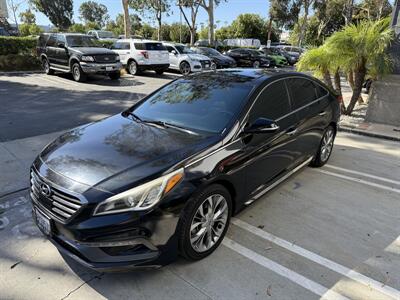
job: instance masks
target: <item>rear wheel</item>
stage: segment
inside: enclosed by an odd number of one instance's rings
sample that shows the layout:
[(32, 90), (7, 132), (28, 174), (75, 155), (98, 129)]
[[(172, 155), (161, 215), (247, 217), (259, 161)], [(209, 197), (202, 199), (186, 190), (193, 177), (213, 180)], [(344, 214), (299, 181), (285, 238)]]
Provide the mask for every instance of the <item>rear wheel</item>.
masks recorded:
[(322, 139), (317, 153), (310, 165), (313, 167), (321, 167), (325, 164), (326, 164), (329, 159), (332, 152), (335, 136), (335, 130), (333, 126), (329, 126), (325, 131)]
[(260, 62), (258, 61), (254, 61), (253, 64), (253, 68), (260, 68)]
[(54, 70), (50, 68), (50, 64), (47, 58), (43, 58), (42, 61), (42, 65), (44, 70), (47, 75), (52, 75), (54, 74)]
[(182, 213), (178, 227), (179, 251), (182, 256), (190, 260), (199, 260), (211, 254), (219, 245), (222, 241), (225, 235), (229, 225), (230, 218), (232, 211), (232, 201), (229, 193), (223, 186), (215, 184), (208, 187), (192, 198), (188, 202)]
[(74, 80), (78, 82), (82, 82), (86, 81), (87, 77), (87, 76), (83, 71), (80, 66), (77, 62), (72, 65), (72, 73)]
[(182, 62), (180, 65), (180, 70), (181, 74), (185, 75), (189, 75), (191, 71), (191, 67), (190, 67), (189, 63), (185, 62)]
[(157, 75), (162, 75), (164, 72), (164, 70), (157, 70), (155, 71)]

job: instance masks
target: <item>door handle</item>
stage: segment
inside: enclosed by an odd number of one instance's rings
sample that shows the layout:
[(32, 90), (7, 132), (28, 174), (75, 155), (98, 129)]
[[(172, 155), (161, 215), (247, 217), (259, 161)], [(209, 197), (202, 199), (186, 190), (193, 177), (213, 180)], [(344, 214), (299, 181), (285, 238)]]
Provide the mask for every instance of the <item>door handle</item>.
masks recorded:
[(289, 129), (286, 133), (287, 135), (292, 136), (296, 134), (298, 130), (297, 128), (293, 128)]
[(319, 116), (324, 116), (328, 113), (324, 111), (323, 111), (319, 113)]

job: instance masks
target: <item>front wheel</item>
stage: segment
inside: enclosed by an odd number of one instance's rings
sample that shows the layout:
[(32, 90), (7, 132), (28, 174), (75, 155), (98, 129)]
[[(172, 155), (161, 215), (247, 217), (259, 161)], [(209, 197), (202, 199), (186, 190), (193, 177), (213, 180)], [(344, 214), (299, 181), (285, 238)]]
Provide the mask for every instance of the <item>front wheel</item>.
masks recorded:
[(335, 130), (333, 126), (329, 126), (325, 131), (323, 137), (321, 141), (320, 146), (316, 155), (310, 164), (313, 167), (321, 167), (326, 164), (329, 159), (332, 152), (335, 136)]
[(219, 245), (222, 241), (225, 235), (229, 225), (230, 218), (232, 211), (232, 202), (231, 197), (226, 188), (221, 185), (216, 184), (208, 187), (189, 200), (181, 215), (178, 227), (179, 251), (182, 256), (190, 260), (200, 260), (211, 254)]
[(87, 77), (86, 75), (81, 68), (79, 64), (80, 63), (74, 63), (72, 67), (72, 71), (73, 79), (78, 82), (82, 82), (86, 81)]
[(180, 65), (180, 70), (181, 74), (185, 75), (189, 75), (191, 71), (191, 67), (190, 67), (189, 63), (185, 62), (182, 62)]
[(46, 74), (48, 75), (52, 75), (54, 74), (54, 70), (50, 68), (50, 64), (47, 58), (43, 58), (42, 63), (43, 68)]
[(258, 61), (254, 61), (253, 64), (253, 68), (260, 68), (260, 62)]
[(131, 60), (128, 65), (128, 72), (132, 75), (138, 75), (140, 72), (138, 65), (134, 60)]

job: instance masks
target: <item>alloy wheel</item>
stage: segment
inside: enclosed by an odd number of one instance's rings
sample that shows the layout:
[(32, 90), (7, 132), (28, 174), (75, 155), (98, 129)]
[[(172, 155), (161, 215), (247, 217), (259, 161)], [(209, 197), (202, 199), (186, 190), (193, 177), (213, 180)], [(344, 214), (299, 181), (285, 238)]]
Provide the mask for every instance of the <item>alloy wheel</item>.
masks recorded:
[(191, 70), (191, 68), (189, 64), (185, 62), (183, 62), (182, 64), (181, 62), (180, 69), (180, 70), (183, 75), (187, 75), (190, 74)]
[(79, 81), (81, 76), (81, 73), (78, 65), (76, 63), (73, 67), (73, 76), (75, 81)]
[(43, 62), (43, 67), (45, 72), (48, 73), (49, 73), (50, 67), (49, 63), (47, 59), (44, 59)]
[(254, 69), (255, 68), (259, 68), (260, 66), (260, 62), (259, 61), (255, 61), (253, 64)]
[(137, 72), (137, 65), (133, 60), (129, 65), (129, 72), (131, 75), (135, 75)]
[(334, 139), (334, 133), (332, 128), (329, 128), (325, 133), (325, 134), (322, 141), (320, 153), (320, 158), (322, 162), (325, 162), (329, 157), (332, 151)]
[(219, 194), (213, 194), (205, 199), (198, 208), (192, 220), (190, 228), (190, 242), (193, 249), (199, 253), (207, 251), (217, 243), (221, 237), (227, 224), (229, 208), (225, 197)]

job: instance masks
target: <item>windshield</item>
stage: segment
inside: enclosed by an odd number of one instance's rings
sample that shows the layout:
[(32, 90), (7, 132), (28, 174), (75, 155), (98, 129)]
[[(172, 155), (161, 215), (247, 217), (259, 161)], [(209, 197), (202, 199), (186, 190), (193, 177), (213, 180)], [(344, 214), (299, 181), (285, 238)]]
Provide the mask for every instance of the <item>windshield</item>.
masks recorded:
[(214, 49), (210, 48), (201, 48), (201, 49), (205, 54), (212, 55), (221, 55), (221, 53)]
[(99, 31), (97, 32), (100, 39), (101, 38), (113, 38), (114, 36), (114, 34), (112, 32), (108, 31)]
[(175, 47), (181, 55), (182, 54), (194, 54), (195, 52), (189, 48), (185, 46), (181, 45), (176, 45)]
[(96, 41), (95, 39), (89, 36), (79, 35), (75, 35), (77, 36), (68, 36), (66, 37), (67, 43), (69, 47), (95, 47), (97, 46)]
[(253, 86), (245, 82), (251, 79), (233, 72), (222, 75), (206, 73), (195, 76), (192, 78), (179, 79), (163, 88), (147, 99), (134, 109), (133, 113), (143, 121), (159, 121), (186, 128), (190, 130), (210, 133), (214, 134), (221, 133), (237, 115), (241, 110), (246, 102)]

